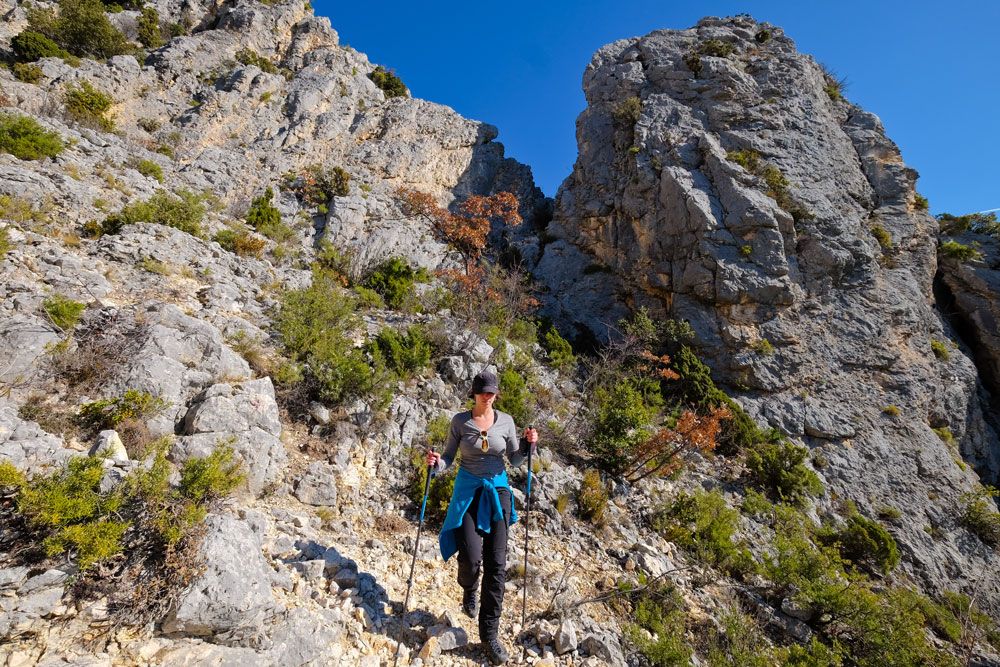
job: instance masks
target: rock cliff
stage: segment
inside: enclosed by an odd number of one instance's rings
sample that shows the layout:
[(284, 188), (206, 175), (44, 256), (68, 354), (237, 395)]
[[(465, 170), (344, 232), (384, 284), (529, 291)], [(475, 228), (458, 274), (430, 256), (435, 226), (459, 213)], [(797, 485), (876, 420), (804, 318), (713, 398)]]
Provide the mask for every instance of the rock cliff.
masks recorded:
[[(945, 270), (945, 282), (955, 290), (978, 335), (966, 343), (941, 312), (933, 294), (938, 224), (916, 197), (917, 172), (907, 167), (877, 117), (844, 100), (839, 83), (809, 56), (801, 54), (780, 28), (739, 16), (733, 19), (705, 19), (689, 30), (666, 30), (609, 44), (596, 52), (582, 79), (588, 105), (577, 121), (579, 155), (572, 174), (562, 183), (543, 245), (527, 244), (526, 254), (537, 259), (535, 273), (553, 292), (547, 307), (554, 316), (602, 338), (625, 307), (647, 306), (655, 315), (689, 321), (716, 376), (758, 420), (803, 443), (826, 462), (820, 473), (838, 496), (851, 499), (871, 515), (890, 496), (904, 514), (896, 534), (907, 556), (907, 570), (935, 587), (991, 568), (989, 554), (972, 549), (954, 522), (960, 496), (978, 481), (963, 459), (988, 483), (1000, 472), (1000, 438), (983, 414), (991, 411), (989, 393), (970, 358), (976, 349), (985, 356), (983, 378), (989, 378), (995, 306), (989, 270)], [(945, 428), (958, 439), (962, 459), (933, 430)], [(993, 605), (1000, 603), (1000, 587), (988, 584)], [(935, 340), (952, 352), (935, 354)]]

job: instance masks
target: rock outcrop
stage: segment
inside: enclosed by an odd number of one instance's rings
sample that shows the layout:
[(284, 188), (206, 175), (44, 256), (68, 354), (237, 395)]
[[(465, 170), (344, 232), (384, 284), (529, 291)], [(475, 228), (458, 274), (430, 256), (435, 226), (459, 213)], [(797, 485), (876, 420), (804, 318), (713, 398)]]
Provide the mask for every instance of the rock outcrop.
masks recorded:
[[(552, 290), (547, 309), (557, 321), (571, 321), (598, 337), (606, 337), (624, 305), (689, 322), (698, 336), (699, 353), (756, 419), (803, 443), (830, 462), (821, 471), (833, 491), (871, 514), (889, 497), (904, 513), (895, 534), (906, 554), (906, 569), (935, 589), (946, 588), (989, 568), (982, 551), (970, 546), (957, 523), (961, 495), (978, 481), (932, 429), (947, 428), (959, 439), (962, 454), (987, 479), (994, 473), (1000, 439), (985, 417), (974, 364), (962, 350), (939, 359), (930, 343), (959, 337), (938, 312), (931, 289), (936, 267), (937, 222), (915, 203), (916, 172), (907, 167), (876, 116), (844, 100), (836, 81), (776, 27), (739, 17), (703, 20), (691, 30), (665, 30), (607, 45), (595, 54), (582, 79), (588, 105), (577, 121), (579, 155), (572, 174), (562, 184), (534, 274)], [(983, 593), (1000, 609), (1000, 584), (991, 580)], [(982, 295), (991, 290), (979, 275), (979, 289), (958, 288)], [(969, 307), (988, 319), (989, 309)]]

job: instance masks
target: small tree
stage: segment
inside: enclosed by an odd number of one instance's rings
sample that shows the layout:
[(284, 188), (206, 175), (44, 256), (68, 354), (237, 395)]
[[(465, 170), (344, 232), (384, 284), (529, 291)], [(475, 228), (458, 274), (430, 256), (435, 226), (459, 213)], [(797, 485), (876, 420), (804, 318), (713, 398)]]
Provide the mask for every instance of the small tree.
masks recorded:
[(155, 7), (147, 6), (142, 9), (141, 15), (138, 21), (137, 31), (139, 41), (148, 48), (155, 49), (161, 47), (164, 43), (163, 35), (158, 12)]
[(443, 240), (460, 253), (463, 258), (466, 276), (471, 276), (479, 265), (493, 221), (511, 225), (518, 225), (523, 221), (518, 211), (519, 205), (517, 197), (508, 191), (487, 196), (471, 195), (458, 206), (458, 213), (453, 213), (439, 206), (430, 194), (411, 189), (401, 188), (396, 192), (407, 215), (422, 217), (430, 221), (434, 229)]
[(273, 191), (271, 187), (268, 187), (262, 196), (255, 198), (252, 202), (246, 218), (247, 223), (255, 229), (259, 230), (272, 227), (281, 223), (281, 216), (279, 211), (271, 203), (273, 196)]
[(133, 47), (119, 30), (113, 26), (106, 16), (105, 7), (100, 0), (59, 0), (59, 9), (58, 18), (55, 23), (56, 42), (76, 55), (83, 57), (108, 58), (129, 52)]

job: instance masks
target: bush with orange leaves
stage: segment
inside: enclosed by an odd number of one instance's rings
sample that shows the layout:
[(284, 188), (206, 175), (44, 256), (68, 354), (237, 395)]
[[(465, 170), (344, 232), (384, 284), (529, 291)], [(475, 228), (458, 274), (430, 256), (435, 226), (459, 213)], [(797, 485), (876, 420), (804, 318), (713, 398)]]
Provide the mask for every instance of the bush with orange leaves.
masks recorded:
[(471, 195), (458, 206), (458, 214), (439, 206), (432, 195), (412, 189), (398, 188), (397, 194), (406, 215), (422, 217), (430, 221), (439, 237), (462, 255), (466, 277), (472, 277), (479, 264), (493, 222), (502, 222), (509, 225), (518, 225), (523, 221), (518, 211), (519, 202), (516, 196), (509, 192), (502, 192), (488, 196)]
[(681, 414), (673, 428), (661, 428), (649, 438), (639, 443), (631, 455), (631, 462), (622, 474), (623, 478), (632, 483), (636, 483), (647, 477), (669, 475), (679, 471), (689, 453), (708, 453), (714, 451), (721, 428), (721, 421), (731, 418), (731, 414), (724, 406), (710, 410), (709, 414), (699, 415), (687, 409)]

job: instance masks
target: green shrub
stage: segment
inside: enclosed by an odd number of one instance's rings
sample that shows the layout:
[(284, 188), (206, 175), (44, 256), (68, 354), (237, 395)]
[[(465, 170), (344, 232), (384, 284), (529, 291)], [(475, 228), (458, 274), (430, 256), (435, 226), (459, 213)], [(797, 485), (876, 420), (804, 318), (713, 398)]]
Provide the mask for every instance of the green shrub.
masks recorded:
[[(113, 26), (105, 14), (105, 7), (100, 0), (59, 0), (58, 17), (52, 27), (53, 34), (48, 35), (59, 45), (77, 56), (104, 59), (130, 52), (133, 48), (118, 29)], [(33, 27), (29, 16), (29, 27)]]
[(871, 232), (876, 239), (883, 250), (884, 251), (891, 251), (894, 246), (891, 234), (886, 229), (880, 225), (872, 225)]
[(321, 399), (335, 404), (366, 393), (373, 388), (372, 370), (366, 362), (362, 351), (354, 348), (348, 334), (355, 323), (354, 304), (348, 295), (342, 290), (336, 277), (325, 271), (313, 271), (313, 282), (309, 287), (288, 292), (282, 297), (280, 309), (276, 319), (276, 327), (292, 360), (303, 364), (315, 384), (316, 392)]
[(254, 236), (247, 231), (242, 231), (228, 228), (218, 231), (213, 239), (223, 248), (240, 256), (260, 257), (266, 244), (264, 240)]
[(770, 643), (754, 618), (745, 613), (736, 605), (723, 611), (721, 619), (722, 633), (715, 632), (709, 643), (708, 658), (708, 667), (772, 667), (777, 664), (786, 667), (841, 667), (842, 663), (838, 650), (828, 648), (814, 637), (811, 641), (804, 645), (796, 644), (786, 647), (773, 647)]
[(277, 66), (265, 57), (248, 48), (242, 48), (236, 54), (236, 60), (242, 64), (247, 65), (252, 65), (256, 66), (264, 72), (274, 74), (278, 72)]
[(224, 444), (215, 448), (209, 456), (202, 458), (196, 457), (186, 460), (181, 468), (179, 490), (182, 495), (198, 503), (225, 497), (237, 488), (245, 479), (241, 463), (234, 461), (232, 445)]
[(46, 57), (56, 57), (61, 58), (71, 55), (54, 41), (45, 35), (27, 28), (11, 40), (11, 47), (18, 62), (27, 63), (33, 62)]
[(96, 563), (121, 551), (121, 538), (129, 524), (109, 519), (120, 509), (124, 499), (120, 493), (101, 494), (100, 483), (104, 474), (103, 460), (95, 457), (74, 457), (68, 461), (65, 467), (49, 476), (39, 475), (20, 491), (17, 500), (18, 511), (45, 533), (42, 545), (47, 556), (56, 556), (71, 549), (82, 571)]
[(142, 10), (137, 26), (138, 39), (142, 45), (148, 48), (153, 49), (159, 48), (165, 43), (158, 13), (154, 6), (144, 6)]
[(151, 256), (146, 256), (137, 264), (144, 270), (151, 273), (166, 276), (171, 274), (171, 268), (165, 263), (158, 260)]
[(877, 510), (877, 516), (884, 521), (896, 521), (902, 517), (902, 511), (895, 507), (890, 505), (881, 505)]
[(546, 352), (547, 358), (551, 366), (563, 372), (568, 372), (576, 367), (577, 360), (570, 343), (560, 335), (558, 331), (553, 326), (549, 326), (544, 333), (539, 341)]
[(909, 606), (915, 608), (925, 619), (927, 626), (931, 628), (936, 635), (953, 643), (958, 643), (962, 640), (963, 632), (962, 624), (948, 605), (939, 603), (924, 595), (908, 589), (900, 589), (900, 598)]
[(948, 348), (945, 342), (935, 339), (931, 339), (930, 345), (935, 356), (939, 359), (945, 361), (949, 359), (950, 355)]
[(952, 656), (933, 647), (928, 640), (925, 628), (927, 621), (919, 608), (914, 607), (907, 593), (896, 589), (879, 596), (867, 590), (855, 592), (852, 614), (847, 620), (852, 640), (849, 644), (851, 663), (863, 667), (873, 667), (921, 665), (932, 665), (946, 667), (958, 667), (961, 663)]
[(577, 492), (577, 503), (582, 518), (602, 527), (606, 521), (605, 516), (609, 498), (608, 490), (597, 469), (588, 469), (584, 474)]
[(899, 564), (900, 556), (896, 541), (888, 531), (876, 522), (866, 518), (854, 512), (848, 517), (845, 525), (838, 530), (828, 529), (820, 532), (819, 538), (824, 544), (838, 548), (842, 557), (856, 566), (871, 573), (887, 574)]
[(733, 53), (735, 48), (733, 44), (716, 39), (710, 39), (701, 43), (691, 51), (686, 54), (683, 59), (688, 68), (697, 75), (699, 75), (702, 67), (701, 57), (706, 56), (727, 58)]
[(990, 486), (982, 486), (974, 491), (965, 493), (960, 496), (960, 500), (964, 505), (960, 519), (962, 525), (975, 534), (985, 543), (993, 547), (1000, 546), (1000, 512), (996, 511), (992, 498), (1000, 496), (1000, 491)]
[(630, 617), (631, 621), (625, 624), (625, 634), (645, 659), (645, 663), (655, 667), (685, 667), (691, 663), (692, 651), (685, 641), (686, 616), (680, 594), (671, 587), (661, 584), (642, 591), (633, 603)]
[(206, 211), (204, 197), (185, 190), (179, 190), (173, 194), (160, 190), (146, 201), (129, 204), (118, 213), (106, 218), (101, 225), (103, 234), (117, 234), (126, 224), (147, 223), (160, 224), (172, 227), (196, 236), (202, 236), (201, 223)]
[(614, 107), (612, 115), (617, 122), (622, 125), (631, 128), (637, 123), (641, 116), (642, 108), (642, 102), (640, 98), (635, 96), (631, 96), (621, 101)]
[(65, 101), (68, 114), (74, 120), (82, 124), (109, 132), (114, 130), (114, 122), (105, 115), (114, 103), (111, 96), (95, 88), (89, 81), (84, 80), (75, 85), (71, 84), (66, 87)]
[(419, 373), (429, 365), (432, 354), (431, 346), (421, 326), (416, 325), (408, 328), (405, 334), (401, 334), (391, 327), (384, 328), (378, 335), (373, 343), (390, 369), (403, 378), (407, 378)]
[(944, 213), (937, 216), (942, 232), (948, 234), (958, 234), (968, 231), (1000, 237), (1000, 223), (995, 212), (975, 213), (959, 216)]
[(0, 462), (0, 489), (8, 490), (19, 490), (26, 486), (28, 482), (26, 475), (18, 469), (9, 461), (4, 460)]
[(270, 229), (281, 224), (281, 216), (279, 210), (271, 204), (274, 194), (272, 188), (268, 187), (262, 195), (253, 200), (246, 216), (246, 221), (250, 226), (259, 231), (263, 229)]
[(163, 412), (169, 405), (167, 401), (150, 393), (134, 389), (128, 389), (120, 396), (108, 399), (103, 399), (85, 404), (79, 409), (78, 420), (82, 425), (95, 431), (117, 428), (124, 421), (133, 419), (144, 420)]
[(374, 291), (363, 286), (356, 286), (352, 288), (357, 298), (357, 302), (359, 307), (367, 309), (376, 308), (383, 308), (387, 305), (381, 295)]
[(530, 423), (533, 404), (532, 396), (528, 389), (526, 380), (513, 367), (507, 367), (500, 372), (498, 377), (500, 392), (495, 404), (498, 409), (511, 415), (515, 423), (525, 427)]
[(733, 542), (733, 537), (739, 522), (739, 512), (727, 506), (723, 496), (716, 489), (710, 492), (699, 489), (690, 494), (682, 493), (672, 502), (657, 509), (651, 517), (652, 528), (666, 539), (675, 543), (689, 551), (701, 561), (713, 564), (723, 570), (736, 573), (754, 570), (755, 565), (747, 549)]
[(928, 199), (919, 193), (914, 193), (914, 207), (918, 210), (923, 211), (927, 211), (929, 208), (929, 203)]
[[(170, 441), (167, 437), (154, 445), (155, 455), (148, 465), (134, 469), (122, 482), (102, 491), (105, 468), (101, 457), (73, 457), (60, 469), (48, 474), (37, 474), (30, 482), (10, 464), (0, 464), (0, 485), (16, 489), (16, 509), (35, 532), (20, 534), (33, 542), (26, 549), (41, 549), (48, 557), (67, 553), (80, 568), (82, 578), (89, 576), (88, 570), (96, 563), (119, 555), (119, 563), (100, 573), (100, 582), (114, 586), (124, 585), (125, 589), (110, 606), (127, 603), (139, 594), (135, 587), (176, 580), (181, 590), (194, 573), (183, 571), (184, 561), (163, 547), (178, 543), (205, 514), (208, 502), (232, 490), (241, 475), (239, 467), (231, 464), (231, 452), (221, 447), (206, 459), (188, 460), (181, 472), (182, 486), (178, 492), (171, 491), (169, 483), (170, 466), (164, 455)], [(141, 599), (135, 602), (140, 608), (150, 601)]]
[(733, 54), (735, 48), (732, 43), (722, 41), (718, 39), (709, 39), (699, 44), (698, 51), (700, 55), (716, 57), (726, 58)]
[(651, 435), (651, 423), (654, 413), (633, 381), (623, 380), (608, 389), (598, 388), (595, 394), (595, 408), (588, 439), (588, 449), (599, 468), (613, 475), (621, 475), (633, 461), (635, 451)]
[(822, 484), (815, 472), (805, 466), (805, 461), (808, 455), (808, 449), (786, 441), (759, 443), (747, 455), (747, 466), (751, 483), (762, 489), (774, 499), (794, 504), (802, 504), (810, 496), (820, 495), (823, 490)]
[(368, 76), (378, 88), (382, 90), (387, 98), (408, 96), (408, 92), (406, 87), (401, 80), (393, 71), (385, 69), (383, 66), (377, 66)]
[(978, 249), (977, 244), (965, 245), (953, 240), (947, 240), (940, 243), (938, 247), (939, 254), (946, 258), (955, 259), (961, 262), (974, 261), (978, 261), (982, 259), (982, 254)]
[(13, 65), (12, 70), (16, 79), (25, 83), (35, 84), (41, 80), (44, 74), (41, 67), (32, 63), (24, 63), (18, 62)]
[(901, 414), (901, 410), (898, 406), (890, 404), (891, 405), (883, 406), (882, 413), (890, 417), (897, 417)]
[(79, 321), (83, 312), (86, 308), (86, 305), (59, 294), (56, 294), (45, 299), (42, 305), (43, 309), (51, 322), (64, 331), (73, 329)]
[(430, 278), (426, 270), (421, 268), (415, 269), (411, 268), (403, 258), (392, 258), (380, 264), (362, 280), (362, 286), (373, 290), (379, 294), (390, 308), (397, 309), (412, 308), (416, 299), (415, 282), (427, 282)]
[(9, 234), (9, 229), (7, 226), (0, 228), (0, 261), (3, 257), (12, 247)]
[(772, 356), (775, 352), (774, 346), (767, 338), (760, 338), (751, 345), (752, 349), (758, 354), (762, 356)]
[(847, 81), (845, 77), (838, 78), (830, 68), (820, 62), (819, 66), (824, 79), (824, 90), (830, 99), (835, 102), (842, 100), (847, 86)]
[(157, 182), (162, 183), (164, 178), (162, 168), (158, 163), (148, 159), (139, 160), (135, 165), (135, 169), (142, 175), (147, 177), (154, 178)]
[(323, 240), (316, 253), (314, 265), (314, 270), (323, 270), (336, 278), (345, 287), (352, 284), (352, 276), (354, 272), (354, 257), (350, 250), (341, 250), (327, 240)]
[(783, 526), (776, 530), (773, 547), (774, 553), (764, 555), (763, 572), (778, 590), (778, 595), (791, 595), (791, 599), (809, 613), (810, 620), (817, 620), (828, 614), (838, 617), (847, 616), (855, 611), (856, 593), (849, 584), (863, 580), (863, 575), (845, 573), (842, 559), (836, 549), (818, 545), (812, 542), (809, 532), (801, 527)]
[[(940, 604), (945, 608), (956, 618), (968, 623), (971, 627), (980, 632), (987, 642), (996, 650), (1000, 650), (1000, 624), (976, 606), (971, 598), (966, 594), (945, 590), (940, 599)], [(937, 631), (939, 621), (933, 618), (931, 614), (924, 612), (932, 628)], [(944, 629), (938, 634), (945, 634)]]
[(58, 133), (44, 129), (37, 121), (30, 117), (18, 114), (0, 113), (0, 152), (9, 153), (22, 160), (33, 160), (49, 157), (56, 157), (64, 148), (63, 141)]
[(732, 150), (727, 153), (727, 158), (731, 161), (737, 163), (747, 171), (751, 173), (756, 173), (762, 166), (760, 155), (757, 151), (750, 149)]

